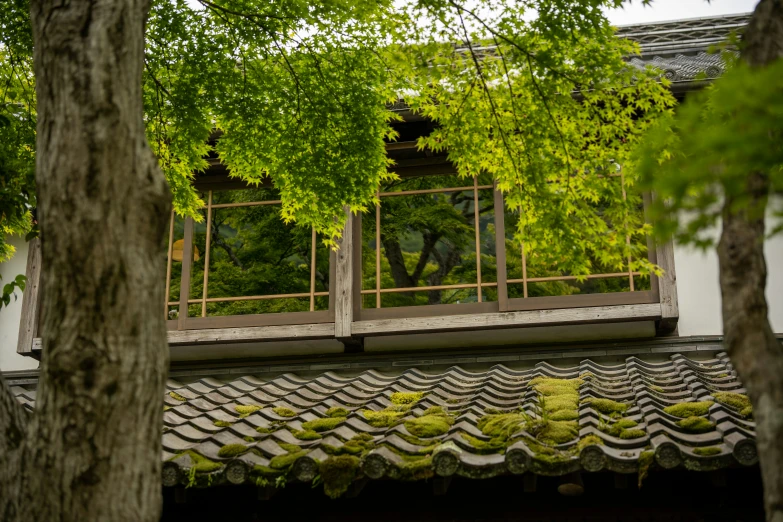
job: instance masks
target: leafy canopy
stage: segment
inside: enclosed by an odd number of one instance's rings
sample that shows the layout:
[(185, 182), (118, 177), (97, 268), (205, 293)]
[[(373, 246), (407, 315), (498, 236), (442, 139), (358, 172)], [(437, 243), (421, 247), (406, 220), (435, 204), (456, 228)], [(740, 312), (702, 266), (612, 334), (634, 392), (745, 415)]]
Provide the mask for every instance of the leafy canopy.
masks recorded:
[(768, 203), (776, 222), (771, 233), (779, 233), (783, 228), (783, 203), (778, 196), (753, 207), (747, 190), (748, 176), (759, 172), (768, 178), (770, 195), (783, 193), (783, 68), (783, 60), (764, 68), (752, 68), (742, 63), (734, 65), (730, 71), (713, 85), (689, 99), (679, 108), (676, 115), (667, 115), (654, 126), (634, 156), (635, 165), (641, 175), (644, 185), (655, 190), (659, 196), (653, 209), (659, 221), (661, 234), (674, 234), (677, 240), (705, 248), (713, 244), (712, 231), (722, 215), (724, 201), (731, 201), (731, 211), (749, 210), (751, 214), (764, 215)]
[[(496, 180), (511, 210), (519, 213), (516, 240), (525, 240), (526, 250), (559, 265), (560, 272), (583, 276), (595, 269), (595, 263), (627, 271), (627, 258), (633, 257), (632, 270), (653, 270), (643, 254), (649, 229), (642, 221), (635, 172), (620, 173), (631, 149), (657, 116), (669, 111), (674, 101), (656, 72), (631, 69), (622, 58), (636, 51), (635, 45), (617, 38), (601, 9), (620, 6), (623, 0), (408, 0), (400, 3), (390, 0), (154, 0), (148, 24), (143, 89), (147, 134), (173, 192), (176, 212), (200, 219), (201, 199), (191, 185), (194, 175), (208, 167), (207, 157), (219, 158), (232, 174), (254, 185), (269, 177), (282, 197), (282, 219), (317, 229), (330, 245), (343, 229), (345, 204), (357, 213), (373, 206), (378, 185), (396, 179), (385, 151), (385, 142), (395, 138), (394, 115), (385, 105), (402, 98), (411, 109), (436, 123), (435, 132), (420, 139), (419, 147), (446, 151), (462, 177), (485, 173)], [(16, 0), (1, 23), (21, 27), (17, 33), (29, 36), (25, 0)], [(28, 162), (14, 171), (14, 180), (29, 175), (34, 141), (30, 134), (13, 149)], [(28, 125), (35, 118), (31, 76), (27, 68), (25, 108)], [(15, 42), (4, 42), (0, 72), (9, 69)], [(15, 52), (29, 64), (29, 42)], [(4, 223), (12, 223), (13, 213), (2, 217)]]

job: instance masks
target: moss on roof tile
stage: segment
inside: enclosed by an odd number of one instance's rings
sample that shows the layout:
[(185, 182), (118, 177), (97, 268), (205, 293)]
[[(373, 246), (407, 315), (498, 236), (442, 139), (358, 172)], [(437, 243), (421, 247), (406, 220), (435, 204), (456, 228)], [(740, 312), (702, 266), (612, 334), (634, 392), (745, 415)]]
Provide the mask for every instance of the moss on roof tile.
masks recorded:
[(681, 418), (688, 418), (688, 417), (705, 415), (708, 413), (710, 408), (714, 403), (713, 401), (702, 401), (698, 402), (694, 401), (695, 402), (683, 402), (666, 407), (663, 411), (668, 414)]
[(358, 472), (360, 461), (357, 457), (349, 455), (332, 456), (323, 461), (319, 465), (319, 471), (324, 487), (324, 493), (331, 498), (338, 498), (344, 494), (350, 486)]
[(317, 432), (322, 432), (331, 430), (335, 428), (340, 424), (345, 421), (345, 417), (328, 417), (326, 418), (321, 418), (306, 422), (301, 425), (306, 430), (311, 430)]
[(229, 458), (237, 456), (242, 454), (248, 451), (248, 447), (242, 444), (228, 444), (221, 447), (218, 452), (218, 456), (224, 458)]
[(391, 395), (390, 399), (392, 404), (399, 405), (411, 405), (416, 403), (424, 397), (424, 392), (396, 392)]

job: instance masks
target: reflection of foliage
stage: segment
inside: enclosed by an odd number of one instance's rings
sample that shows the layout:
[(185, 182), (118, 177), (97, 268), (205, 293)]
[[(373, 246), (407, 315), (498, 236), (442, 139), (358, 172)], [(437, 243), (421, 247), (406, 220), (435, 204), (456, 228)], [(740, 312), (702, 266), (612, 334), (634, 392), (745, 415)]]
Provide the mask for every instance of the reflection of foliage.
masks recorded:
[[(475, 283), (477, 279), (474, 228), (474, 199), (472, 190), (432, 194), (419, 194), (381, 198), (381, 243), (383, 255), (381, 260), (382, 288), (408, 288), (420, 286), (436, 286)], [(477, 301), (476, 289), (453, 290), (383, 294), (383, 306), (404, 306), (472, 301)], [(381, 190), (390, 192), (466, 186), (472, 184), (455, 176), (410, 178), (390, 183)], [(375, 214), (369, 213), (363, 217), (364, 246), (363, 251), (363, 289), (375, 288)], [(492, 215), (492, 195), (485, 190), (480, 192), (479, 207), (481, 225), (485, 230)], [(482, 281), (495, 281), (495, 256), (482, 256)], [(496, 299), (495, 289), (490, 296), (485, 288), (485, 298)], [(488, 178), (482, 183), (492, 183)]]
[[(467, 284), (477, 281), (475, 252), (473, 191), (439, 194), (425, 194), (382, 198), (381, 226), (381, 288), (399, 288)], [(528, 284), (528, 296), (532, 297), (586, 293), (604, 293), (629, 291), (628, 277), (590, 279), (582, 281), (549, 281)], [(482, 282), (496, 282), (495, 231), (491, 190), (482, 190), (479, 194), (482, 264)], [(382, 295), (382, 307), (478, 301), (475, 288), (437, 291), (389, 293)], [(537, 250), (527, 253), (527, 278), (569, 275), (559, 250), (539, 244)], [(363, 290), (375, 289), (375, 214), (371, 212), (363, 216)], [(518, 213), (505, 210), (507, 271), (509, 279), (521, 279), (522, 263), (519, 244), (513, 238), (519, 217)], [(411, 178), (391, 183), (381, 190), (387, 192), (465, 186), (471, 183), (454, 176), (447, 177)], [(592, 255), (588, 262), (592, 273), (610, 273), (628, 270), (627, 263), (620, 268), (605, 264), (599, 255)], [(522, 284), (512, 284), (508, 286), (509, 297), (523, 297)], [(497, 300), (497, 288), (490, 287), (483, 290), (484, 300)], [(649, 278), (637, 278), (635, 290), (649, 289)], [(375, 307), (375, 295), (364, 295), (364, 307)], [(641, 244), (634, 249), (642, 257), (646, 257), (646, 249)], [(607, 229), (612, 233), (612, 221), (605, 217)], [(479, 184), (489, 184), (492, 180), (485, 178)], [(603, 210), (600, 206), (596, 212), (600, 216)], [(637, 208), (637, 215), (641, 218), (641, 208)]]
[[(279, 205), (261, 205), (247, 207), (214, 209), (212, 214), (208, 291), (208, 298), (304, 293), (310, 292), (311, 230), (281, 222)], [(207, 303), (207, 315), (233, 315), (301, 311), (309, 311), (309, 298), (299, 298), (251, 300)], [(277, 199), (277, 193), (267, 189), (248, 190), (214, 193), (214, 204), (268, 200)], [(315, 292), (327, 291), (329, 287), (329, 250), (317, 243)], [(203, 273), (206, 256), (193, 263), (190, 290), (190, 299), (200, 299), (203, 291)], [(206, 252), (206, 220), (194, 229), (194, 243), (201, 252)], [(328, 297), (318, 297), (316, 301), (316, 309), (327, 309)], [(201, 304), (191, 305), (189, 315), (201, 316)], [(179, 291), (177, 280), (176, 296)]]

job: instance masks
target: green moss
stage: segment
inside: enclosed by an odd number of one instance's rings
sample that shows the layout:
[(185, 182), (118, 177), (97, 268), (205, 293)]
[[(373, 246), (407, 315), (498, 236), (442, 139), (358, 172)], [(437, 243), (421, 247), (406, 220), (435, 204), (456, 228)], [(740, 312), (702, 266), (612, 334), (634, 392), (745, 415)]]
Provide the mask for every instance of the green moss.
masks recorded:
[(575, 393), (584, 382), (583, 380), (578, 378), (574, 379), (562, 379), (546, 377), (537, 377), (528, 382), (528, 385), (532, 387), (540, 393), (544, 394), (545, 393), (538, 388), (542, 386), (546, 387), (550, 386), (567, 389)]
[(339, 447), (323, 444), (319, 447), (325, 452), (330, 455), (356, 455), (363, 454), (372, 450), (375, 446), (371, 435), (363, 433), (355, 436)]
[(369, 410), (363, 410), (362, 414), (367, 422), (374, 427), (389, 427), (396, 423), (399, 419), (405, 415), (405, 412), (397, 412), (386, 409), (386, 410), (377, 411)]
[(253, 405), (235, 405), (235, 409), (240, 415), (240, 417), (246, 417), (251, 414), (261, 409), (261, 406)]
[(501, 438), (495, 438), (485, 441), (472, 436), (463, 432), (459, 435), (475, 449), (474, 453), (483, 454), (487, 454), (504, 453), (506, 446), (506, 440)]
[(613, 436), (622, 438), (621, 435), (625, 430), (637, 426), (637, 422), (632, 419), (624, 418), (618, 420), (611, 425), (601, 429), (606, 433)]
[(173, 391), (171, 391), (170, 393), (169, 391), (169, 396), (176, 400), (184, 402), (188, 400), (183, 396)]
[(191, 471), (195, 470), (196, 473), (208, 473), (216, 471), (222, 467), (222, 464), (213, 461), (191, 450), (187, 450), (175, 456), (172, 460), (182, 455), (186, 455), (190, 457), (191, 461)]
[(443, 415), (423, 415), (423, 416), (406, 421), (405, 426), (408, 431), (415, 436), (424, 438), (428, 438), (442, 435), (447, 433), (454, 421), (449, 416)]
[(292, 432), (294, 437), (300, 440), (315, 440), (320, 439), (323, 437), (316, 432), (312, 430), (296, 430)]
[(407, 480), (411, 481), (428, 479), (434, 477), (434, 470), (432, 464), (432, 458), (429, 456), (425, 456), (427, 457), (407, 459), (403, 464), (399, 466), (399, 480)]
[(232, 423), (227, 421), (219, 420), (215, 420), (214, 419), (213, 424), (218, 427), (228, 427), (232, 426)]
[(430, 440), (426, 440), (404, 432), (401, 431), (393, 433), (397, 436), (401, 438), (407, 442), (411, 444), (422, 446), (427, 446), (431, 445), (437, 442)]
[(344, 408), (340, 407), (330, 407), (326, 412), (326, 416), (338, 418), (341, 417), (343, 418), (347, 416), (349, 412)]
[(272, 433), (273, 430), (269, 428), (265, 427), (259, 427), (261, 426), (257, 427), (256, 426), (255, 430), (260, 433), (265, 434)]
[(697, 447), (692, 450), (696, 455), (703, 456), (711, 456), (716, 455), (722, 453), (721, 448), (717, 447)]
[(296, 413), (292, 410), (288, 408), (284, 407), (277, 407), (273, 408), (274, 413), (282, 417), (292, 417), (296, 416)]
[(747, 406), (749, 407), (743, 408), (740, 412), (740, 414), (744, 417), (748, 418), (752, 417), (753, 413), (753, 407), (751, 406)]
[(431, 415), (448, 415), (448, 412), (444, 410), (441, 406), (434, 406), (425, 410), (422, 414), (422, 416)]
[(651, 386), (650, 389), (655, 392), (660, 393), (664, 393), (664, 391), (662, 387), (658, 386)]
[(492, 437), (503, 437), (507, 438), (519, 431), (528, 420), (526, 415), (515, 413), (506, 413), (508, 414), (486, 415), (480, 418), (477, 425), (484, 435)]
[(272, 458), (269, 465), (273, 469), (278, 469), (276, 470), (284, 469), (289, 467), (299, 458), (305, 455), (310, 451), (306, 450), (301, 450), (299, 451), (293, 452), (283, 455), (279, 455)]
[(281, 442), (277, 442), (278, 446), (279, 446), (286, 451), (290, 453), (299, 451), (301, 449), (299, 445), (289, 443)]
[(680, 403), (666, 407), (663, 411), (668, 414), (681, 418), (688, 418), (688, 417), (705, 415), (709, 412), (709, 408), (714, 404), (713, 401), (703, 401), (699, 402), (686, 402)]
[(170, 410), (171, 408), (170, 406), (166, 405), (164, 405), (163, 410), (164, 412)]
[(319, 464), (319, 472), (324, 485), (324, 493), (331, 498), (338, 498), (346, 492), (356, 475), (361, 461), (357, 457), (346, 455), (330, 457)]
[(218, 452), (218, 456), (225, 458), (229, 458), (237, 456), (242, 454), (248, 451), (248, 447), (242, 444), (228, 444), (220, 448)]
[(303, 423), (302, 426), (305, 430), (311, 430), (317, 432), (322, 432), (331, 430), (335, 428), (340, 424), (345, 421), (345, 417), (330, 417), (328, 418), (321, 418)]
[(729, 376), (727, 373), (722, 373), (720, 374), (719, 374), (715, 377), (721, 378), (725, 378)]
[(586, 404), (601, 413), (609, 415), (624, 415), (628, 408), (628, 404), (609, 399), (599, 398), (587, 398), (582, 401), (582, 404)]
[(712, 394), (717, 402), (722, 404), (734, 410), (739, 412), (746, 408), (751, 406), (751, 402), (747, 395), (728, 392), (717, 392)]
[(569, 421), (578, 419), (578, 412), (575, 410), (562, 409), (549, 414), (549, 419), (556, 421)]
[(691, 433), (703, 433), (711, 431), (714, 427), (714, 423), (703, 417), (693, 416), (678, 421), (677, 424), (684, 430)]
[(264, 481), (259, 481), (259, 479), (264, 478), (275, 478), (283, 475), (284, 471), (261, 465), (257, 465), (252, 468), (250, 475), (252, 479), (258, 483)]
[(547, 412), (552, 413), (563, 410), (568, 410), (575, 411), (578, 407), (578, 395), (574, 394), (575, 395), (560, 395), (544, 397), (541, 397), (540, 403), (542, 408)]
[(446, 403), (451, 404), (458, 404), (464, 401), (462, 400), (464, 399), (456, 398), (452, 398), (447, 400), (446, 399)]
[(567, 462), (573, 458), (570, 452), (567, 452), (539, 444), (528, 442), (527, 445), (534, 454), (534, 460), (547, 466), (553, 466)]
[(573, 421), (547, 421), (538, 432), (536, 438), (540, 441), (549, 444), (562, 444), (573, 440), (578, 437), (578, 423)]
[(252, 443), (256, 442), (256, 439), (251, 436), (244, 436), (243, 439), (244, 440), (247, 442)]
[(638, 487), (641, 488), (644, 481), (648, 475), (650, 466), (653, 464), (654, 460), (655, 452), (653, 451), (644, 451), (639, 455), (638, 462)]
[(418, 402), (425, 395), (424, 392), (396, 392), (391, 395), (390, 399), (392, 404), (399, 405), (412, 405)]
[(646, 435), (645, 431), (641, 429), (625, 429), (619, 433), (619, 438), (624, 439), (633, 439), (643, 437)]
[(575, 451), (578, 455), (585, 447), (595, 445), (603, 445), (603, 440), (596, 435), (592, 434), (584, 437), (580, 439), (576, 446)]

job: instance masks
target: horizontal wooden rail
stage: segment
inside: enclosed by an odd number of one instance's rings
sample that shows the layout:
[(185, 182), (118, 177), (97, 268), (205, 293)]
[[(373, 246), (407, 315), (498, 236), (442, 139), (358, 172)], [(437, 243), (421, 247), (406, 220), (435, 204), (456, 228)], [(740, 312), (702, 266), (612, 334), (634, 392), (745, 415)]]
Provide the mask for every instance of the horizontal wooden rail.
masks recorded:
[[(432, 291), (453, 290), (477, 288), (478, 284), (474, 283), (469, 284), (447, 285), (413, 287), (395, 288), (381, 288), (380, 290), (372, 289), (367, 289), (361, 290), (361, 294), (368, 295), (378, 293), (400, 293), (411, 292)], [(498, 283), (496, 282), (481, 282), (481, 288), (492, 287), (496, 287)]]
[[(392, 192), (385, 192), (379, 193), (379, 197), (388, 197), (403, 196), (427, 194), (444, 193), (454, 192), (473, 191), (475, 187), (470, 186), (468, 187), (438, 188), (434, 189), (427, 189)], [(476, 187), (478, 190), (493, 189), (493, 185), (484, 185)]]
[(402, 334), (499, 329), (507, 328), (614, 322), (640, 321), (661, 319), (661, 304), (648, 304), (528, 311), (410, 318), (388, 319), (361, 321), (353, 322), (352, 331), (355, 336), (372, 336)]
[[(511, 284), (544, 282), (557, 281), (576, 280), (580, 278), (579, 276), (552, 276), (550, 277), (546, 277), (519, 279), (508, 279), (507, 283)], [(641, 272), (633, 272), (629, 274), (627, 271), (622, 273), (594, 274), (584, 276), (580, 276), (589, 279), (595, 279), (621, 277), (636, 276), (641, 275)]]

